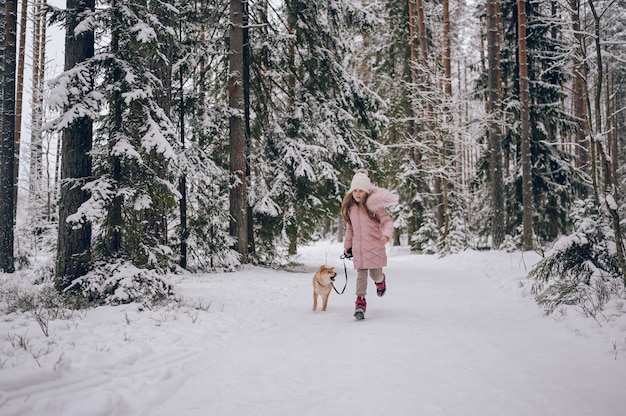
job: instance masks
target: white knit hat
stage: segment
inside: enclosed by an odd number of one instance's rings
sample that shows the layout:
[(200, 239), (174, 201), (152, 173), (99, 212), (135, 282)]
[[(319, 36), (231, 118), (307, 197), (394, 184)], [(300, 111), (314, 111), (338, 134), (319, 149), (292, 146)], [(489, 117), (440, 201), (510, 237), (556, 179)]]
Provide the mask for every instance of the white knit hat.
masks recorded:
[(364, 191), (369, 194), (373, 186), (368, 176), (368, 171), (362, 168), (357, 170), (357, 171), (353, 177), (348, 193), (350, 193), (356, 189)]

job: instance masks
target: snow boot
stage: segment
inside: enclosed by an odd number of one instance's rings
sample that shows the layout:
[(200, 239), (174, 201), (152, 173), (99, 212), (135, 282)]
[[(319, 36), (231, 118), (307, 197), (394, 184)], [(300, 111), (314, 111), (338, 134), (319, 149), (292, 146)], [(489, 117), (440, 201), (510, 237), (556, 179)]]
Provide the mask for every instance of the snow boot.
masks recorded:
[(381, 297), (385, 294), (386, 290), (386, 278), (384, 274), (383, 275), (383, 279), (380, 283), (376, 282), (375, 282), (377, 293), (378, 296)]
[(355, 311), (354, 316), (357, 320), (361, 320), (364, 319), (364, 314), (366, 310), (366, 301), (365, 297), (359, 296), (358, 296), (355, 303)]

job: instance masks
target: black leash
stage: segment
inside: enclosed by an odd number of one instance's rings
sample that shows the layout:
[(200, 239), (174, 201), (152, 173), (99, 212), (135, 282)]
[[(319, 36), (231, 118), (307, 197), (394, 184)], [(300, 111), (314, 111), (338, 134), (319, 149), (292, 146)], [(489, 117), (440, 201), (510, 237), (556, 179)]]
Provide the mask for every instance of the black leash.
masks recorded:
[(343, 294), (347, 286), (348, 278), (347, 274), (347, 270), (345, 262), (345, 258), (352, 259), (352, 257), (346, 257), (345, 255), (341, 255), (340, 257), (343, 261), (345, 278), (345, 282), (344, 287), (340, 293), (335, 287), (332, 281), (331, 284), (336, 293), (340, 295)]

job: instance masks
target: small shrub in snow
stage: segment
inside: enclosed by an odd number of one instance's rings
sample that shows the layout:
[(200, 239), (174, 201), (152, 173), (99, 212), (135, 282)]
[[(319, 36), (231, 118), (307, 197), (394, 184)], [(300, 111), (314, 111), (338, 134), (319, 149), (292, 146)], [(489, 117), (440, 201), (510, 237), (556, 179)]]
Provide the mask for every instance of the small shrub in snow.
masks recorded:
[(123, 260), (115, 262), (97, 264), (94, 269), (82, 277), (74, 280), (67, 290), (77, 294), (91, 303), (108, 304), (125, 304), (133, 302), (152, 304), (165, 300), (174, 296), (174, 287), (168, 280), (167, 276), (155, 270), (143, 269)]
[(522, 246), (522, 239), (521, 226), (515, 236), (505, 235), (504, 241), (502, 243), (499, 248), (499, 250), (511, 253), (519, 250)]
[(425, 215), (423, 225), (415, 232), (411, 235), (410, 242), (412, 251), (425, 254), (436, 254), (439, 250), (437, 243), (439, 236), (439, 232), (433, 217), (429, 215)]
[(440, 242), (439, 254), (444, 255), (451, 254), (460, 252), (464, 250), (468, 247), (469, 243), (466, 229), (467, 229), (465, 222), (461, 217), (452, 217), (448, 234), (444, 240)]
[(613, 234), (608, 217), (597, 210), (593, 201), (588, 200), (578, 202), (574, 215), (574, 233), (558, 240), (542, 261), (535, 265), (529, 276), (533, 280), (532, 291), (538, 303), (550, 314), (561, 305), (576, 305), (587, 315), (593, 316), (604, 308), (611, 297), (624, 297), (623, 277), (618, 265)]
[(65, 301), (61, 295), (56, 291), (51, 280), (46, 280), (37, 283), (26, 281), (22, 281), (16, 282), (15, 280), (3, 282), (0, 286), (0, 300), (3, 304), (3, 309), (8, 313), (33, 311), (39, 308), (52, 308), (57, 309), (65, 306)]

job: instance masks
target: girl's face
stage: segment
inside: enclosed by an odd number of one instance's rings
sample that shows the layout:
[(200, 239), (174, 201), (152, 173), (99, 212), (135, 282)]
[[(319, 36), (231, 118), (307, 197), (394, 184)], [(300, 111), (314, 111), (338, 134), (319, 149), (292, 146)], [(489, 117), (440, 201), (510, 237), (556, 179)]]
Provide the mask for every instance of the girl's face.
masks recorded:
[(352, 195), (354, 199), (357, 203), (360, 203), (362, 199), (366, 196), (366, 192), (362, 190), (356, 189), (354, 191), (353, 189)]

